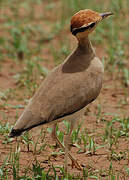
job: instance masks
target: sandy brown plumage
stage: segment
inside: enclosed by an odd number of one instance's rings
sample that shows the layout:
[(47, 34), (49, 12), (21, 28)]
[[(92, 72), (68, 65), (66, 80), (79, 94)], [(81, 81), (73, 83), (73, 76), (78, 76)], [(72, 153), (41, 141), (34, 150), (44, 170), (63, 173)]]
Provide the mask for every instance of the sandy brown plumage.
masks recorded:
[[(96, 55), (91, 43), (88, 38), (88, 34), (92, 32), (97, 24), (105, 17), (111, 15), (111, 13), (101, 15), (98, 13), (88, 9), (89, 10), (82, 10), (77, 13), (72, 17), (71, 22), (71, 29), (73, 33), (76, 37), (78, 41), (78, 45), (76, 49), (70, 54), (66, 60), (52, 71), (43, 82), (35, 94), (32, 98), (24, 111), (16, 123), (10, 134), (10, 137), (19, 136), (23, 132), (39, 125), (57, 121), (64, 118), (71, 118), (71, 129), (69, 135), (70, 136), (74, 124), (76, 119), (79, 118), (80, 114), (83, 114), (83, 109), (90, 103), (96, 99), (100, 92), (102, 86), (103, 72), (103, 65), (99, 59)], [(66, 144), (66, 148), (61, 144), (56, 136), (55, 131), (55, 125), (53, 133), (57, 141), (61, 145), (62, 149), (66, 151), (66, 162), (67, 160), (67, 154), (74, 163), (76, 167), (82, 169), (79, 165), (74, 159), (68, 152), (67, 143)]]

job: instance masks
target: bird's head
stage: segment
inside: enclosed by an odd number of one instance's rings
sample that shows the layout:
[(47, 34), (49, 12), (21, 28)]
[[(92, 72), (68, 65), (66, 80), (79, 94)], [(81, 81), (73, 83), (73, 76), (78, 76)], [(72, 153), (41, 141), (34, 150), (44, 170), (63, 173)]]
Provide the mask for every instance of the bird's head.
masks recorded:
[(71, 31), (73, 35), (79, 38), (82, 38), (88, 36), (88, 34), (89, 34), (94, 30), (98, 23), (107, 17), (111, 15), (112, 15), (114, 14), (110, 12), (100, 13), (96, 12), (89, 9), (84, 9), (86, 10), (81, 10), (75, 14), (73, 16), (71, 20)]

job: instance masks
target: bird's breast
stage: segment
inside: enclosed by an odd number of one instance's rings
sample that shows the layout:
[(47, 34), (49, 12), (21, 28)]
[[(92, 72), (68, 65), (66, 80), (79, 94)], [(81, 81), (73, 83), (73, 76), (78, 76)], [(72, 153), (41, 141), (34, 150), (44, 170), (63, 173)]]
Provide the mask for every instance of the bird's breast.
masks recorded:
[(98, 95), (100, 91), (102, 84), (102, 76), (103, 72), (101, 68), (101, 63), (95, 67), (95, 63), (99, 60), (95, 60), (85, 71), (83, 71), (72, 73), (67, 73), (62, 71), (62, 67), (60, 66), (53, 71), (46, 79), (42, 84), (32, 100), (32, 111), (38, 112), (43, 119), (56, 119), (59, 117), (67, 115), (77, 111), (81, 109), (94, 100)]

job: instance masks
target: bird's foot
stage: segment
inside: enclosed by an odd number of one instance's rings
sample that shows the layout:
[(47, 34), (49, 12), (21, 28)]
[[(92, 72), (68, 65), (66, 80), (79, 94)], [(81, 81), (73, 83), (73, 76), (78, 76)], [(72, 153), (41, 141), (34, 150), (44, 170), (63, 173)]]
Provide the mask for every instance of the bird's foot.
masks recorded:
[(72, 160), (72, 168), (75, 167), (79, 170), (83, 170), (83, 169), (79, 163), (78, 164), (77, 160), (73, 159), (75, 160)]

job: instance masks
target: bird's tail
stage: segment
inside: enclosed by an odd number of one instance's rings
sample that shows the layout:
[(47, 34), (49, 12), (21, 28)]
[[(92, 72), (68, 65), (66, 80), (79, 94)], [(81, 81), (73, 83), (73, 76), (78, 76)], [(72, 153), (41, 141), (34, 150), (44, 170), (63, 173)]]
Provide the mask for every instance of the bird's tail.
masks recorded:
[(15, 130), (13, 127), (9, 135), (10, 138), (16, 137), (21, 135), (23, 131), (19, 130)]
[(9, 135), (9, 137), (14, 137), (19, 136), (25, 131), (27, 131), (33, 128), (34, 127), (38, 126), (42, 124), (45, 124), (46, 122), (43, 118), (39, 117), (36, 117), (38, 116), (32, 114), (31, 111), (29, 111), (25, 110), (22, 114), (17, 121), (15, 125), (12, 129)]

